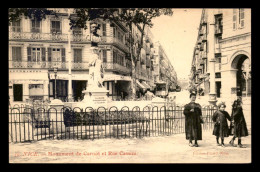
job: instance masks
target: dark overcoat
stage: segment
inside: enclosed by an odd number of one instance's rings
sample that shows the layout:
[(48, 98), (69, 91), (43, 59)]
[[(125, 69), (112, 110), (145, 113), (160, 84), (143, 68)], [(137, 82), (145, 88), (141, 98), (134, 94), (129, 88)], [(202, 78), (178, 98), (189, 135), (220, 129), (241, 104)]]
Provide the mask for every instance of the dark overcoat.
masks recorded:
[(234, 136), (237, 137), (243, 137), (248, 136), (248, 132), (246, 122), (244, 117), (243, 110), (241, 106), (236, 107), (238, 108), (233, 108), (231, 117), (234, 121)]
[[(186, 139), (189, 140), (195, 140), (195, 138), (198, 140), (202, 140), (202, 132), (201, 121), (200, 119), (202, 116), (201, 106), (199, 104), (190, 102), (192, 103), (190, 103), (185, 105), (184, 109), (185, 121), (185, 127)], [(189, 111), (194, 107), (194, 112)]]
[[(228, 137), (229, 135), (229, 129), (227, 119), (230, 121), (231, 121), (231, 118), (227, 111), (221, 111), (219, 110), (214, 113), (212, 118), (213, 122), (217, 123), (216, 124), (214, 125), (213, 134), (213, 135), (221, 137)], [(217, 124), (219, 124), (219, 125), (215, 125)]]

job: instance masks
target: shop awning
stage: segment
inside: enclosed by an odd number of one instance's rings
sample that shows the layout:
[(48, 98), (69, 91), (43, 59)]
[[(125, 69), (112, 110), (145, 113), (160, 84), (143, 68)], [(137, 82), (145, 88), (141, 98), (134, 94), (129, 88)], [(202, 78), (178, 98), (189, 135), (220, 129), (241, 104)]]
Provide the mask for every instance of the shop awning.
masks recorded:
[(137, 80), (136, 79), (137, 86), (140, 88), (145, 89), (147, 88), (143, 85)]
[(152, 89), (151, 88), (147, 83), (143, 81), (142, 84), (143, 85), (148, 89)]

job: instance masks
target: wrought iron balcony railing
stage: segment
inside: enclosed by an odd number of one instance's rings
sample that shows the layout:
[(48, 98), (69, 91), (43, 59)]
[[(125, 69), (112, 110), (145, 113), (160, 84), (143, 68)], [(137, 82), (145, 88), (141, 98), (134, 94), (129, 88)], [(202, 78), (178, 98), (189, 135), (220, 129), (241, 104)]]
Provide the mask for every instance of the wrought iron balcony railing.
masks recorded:
[(110, 36), (105, 36), (101, 37), (101, 42), (98, 44), (113, 44), (117, 46), (127, 53), (129, 53), (129, 47), (123, 42), (117, 38)]
[[(9, 61), (9, 68), (13, 68), (32, 69), (34, 68), (39, 69), (52, 69), (55, 67), (59, 67), (57, 68), (66, 70), (70, 67), (69, 66), (68, 62), (64, 62), (56, 61), (48, 62), (43, 61), (39, 62), (19, 61)], [(103, 65), (105, 69), (114, 70), (119, 71), (117, 72), (129, 73), (131, 72), (131, 68), (126, 67), (116, 63), (103, 63)], [(71, 62), (71, 69), (78, 70), (84, 70), (89, 69), (89, 62)]]
[(103, 63), (104, 68), (108, 70), (112, 70), (120, 72), (127, 73), (129, 74), (131, 72), (131, 68), (127, 68), (126, 66), (123, 66), (119, 64), (115, 63)]
[[(68, 62), (54, 61), (50, 62), (46, 61), (48, 62), (43, 61), (39, 62), (23, 61), (9, 61), (9, 68), (15, 68), (32, 69), (34, 68), (39, 69), (53, 69), (55, 67), (59, 67), (57, 68), (67, 70), (69, 68), (68, 64), (69, 66)], [(87, 62), (71, 62), (71, 69), (89, 69), (89, 63)]]
[[(42, 33), (24, 32), (14, 32), (10, 31), (9, 34), (9, 40), (30, 40), (49, 41), (68, 41), (68, 34), (56, 33)], [(71, 39), (71, 41), (82, 42), (89, 42), (90, 40), (90, 39), (89, 35), (76, 34), (72, 34)]]

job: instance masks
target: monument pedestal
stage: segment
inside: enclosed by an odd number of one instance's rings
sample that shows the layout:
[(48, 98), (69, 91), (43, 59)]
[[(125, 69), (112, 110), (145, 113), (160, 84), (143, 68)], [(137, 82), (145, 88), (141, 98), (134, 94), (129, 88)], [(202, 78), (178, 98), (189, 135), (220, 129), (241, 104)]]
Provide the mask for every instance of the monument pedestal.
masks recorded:
[(107, 96), (108, 90), (107, 90), (103, 87), (99, 87), (95, 88), (91, 88), (83, 91), (81, 92), (85, 94), (83, 99), (80, 105), (83, 110), (87, 107), (92, 107), (94, 109), (98, 109), (96, 108), (102, 107), (107, 108), (108, 97)]

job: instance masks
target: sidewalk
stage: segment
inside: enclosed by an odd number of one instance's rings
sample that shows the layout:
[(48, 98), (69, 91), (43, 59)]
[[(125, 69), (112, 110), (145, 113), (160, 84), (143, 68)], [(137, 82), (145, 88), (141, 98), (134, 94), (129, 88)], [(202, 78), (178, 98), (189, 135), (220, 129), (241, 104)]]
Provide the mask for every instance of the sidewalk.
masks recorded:
[[(30, 143), (9, 143), (9, 159), (10, 163), (251, 163), (251, 135), (247, 137), (242, 138), (242, 143), (248, 147), (246, 148), (229, 147), (228, 143), (231, 137), (224, 139), (227, 147), (223, 148), (215, 145), (215, 136), (211, 135), (212, 131), (203, 132), (203, 140), (198, 142), (201, 147), (189, 147), (184, 134), (178, 134), (170, 136), (146, 137), (139, 139), (135, 138), (129, 139), (112, 139), (88, 140), (47, 140)], [(237, 139), (235, 143), (237, 144)]]

